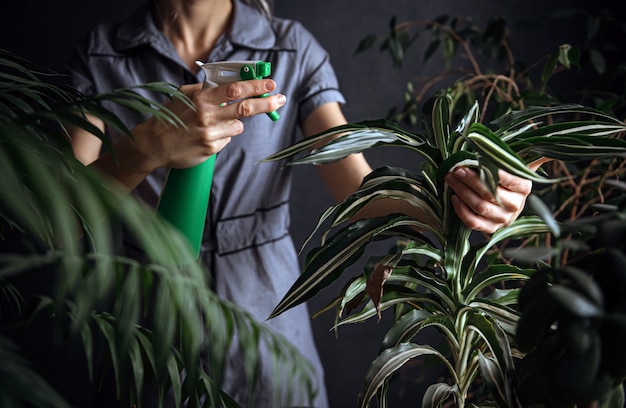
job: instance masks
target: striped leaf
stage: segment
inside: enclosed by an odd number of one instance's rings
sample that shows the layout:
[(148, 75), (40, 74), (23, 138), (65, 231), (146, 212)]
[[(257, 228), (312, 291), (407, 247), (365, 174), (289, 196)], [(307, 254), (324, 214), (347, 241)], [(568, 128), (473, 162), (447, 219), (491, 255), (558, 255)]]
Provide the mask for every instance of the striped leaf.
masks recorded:
[(479, 359), (479, 364), (481, 377), (482, 377), (496, 402), (499, 407), (509, 407), (513, 408), (513, 406), (508, 404), (506, 392), (503, 387), (504, 379), (499, 369), (497, 362), (490, 358), (485, 357), (482, 352), (478, 351)]
[(470, 129), (467, 137), (479, 155), (479, 162), (482, 160), (488, 160), (499, 168), (504, 170), (514, 175), (531, 180), (535, 182), (546, 183), (554, 182), (556, 181), (541, 176), (528, 168), (523, 160), (505, 143), (493, 132), (482, 124), (474, 124)]
[(393, 326), (389, 329), (384, 338), (381, 345), (380, 351), (397, 346), (398, 344), (408, 342), (417, 334), (423, 325), (424, 321), (431, 315), (427, 310), (419, 309), (411, 309), (395, 322)]
[(455, 385), (450, 385), (446, 383), (437, 383), (429, 386), (426, 391), (423, 397), (421, 408), (440, 408), (447, 399), (456, 392), (458, 391), (458, 387)]
[(430, 355), (438, 357), (448, 369), (452, 377), (454, 382), (458, 382), (453, 368), (444, 356), (437, 350), (429, 346), (410, 343), (403, 343), (390, 349), (384, 350), (371, 364), (366, 375), (364, 385), (358, 397), (358, 406), (364, 408), (368, 407), (370, 401), (385, 381), (390, 376), (408, 361), (419, 356)]
[(391, 229), (405, 226), (420, 228), (424, 225), (406, 216), (393, 214), (391, 216), (361, 220), (345, 228), (338, 233), (324, 246), (313, 249), (307, 258), (303, 272), (271, 314), (270, 318), (278, 315), (288, 309), (308, 300), (320, 290), (336, 280), (342, 273), (344, 268), (355, 262), (363, 253), (368, 243), (379, 236), (385, 237), (383, 233)]
[(485, 299), (478, 299), (468, 303), (468, 306), (476, 309), (491, 317), (498, 325), (501, 329), (508, 332), (513, 337), (515, 327), (519, 319), (519, 315), (516, 309), (496, 301)]
[(503, 395), (505, 395), (506, 407), (512, 407), (516, 406), (515, 401), (516, 399), (511, 376), (514, 371), (514, 365), (507, 334), (502, 329), (495, 321), (488, 317), (477, 313), (471, 313), (468, 320), (468, 329), (473, 330), (481, 337), (493, 355), (496, 366), (503, 380), (499, 383), (503, 388)]
[(622, 123), (620, 121), (609, 115), (591, 108), (585, 107), (580, 105), (568, 104), (550, 107), (531, 107), (518, 111), (514, 111), (502, 116), (491, 122), (495, 126), (499, 128), (495, 132), (500, 135), (505, 135), (510, 132), (514, 132), (518, 128), (528, 126), (529, 122), (539, 124), (540, 120), (549, 116), (552, 117), (562, 115), (584, 115), (589, 116), (597, 120), (615, 123)]
[[(481, 249), (476, 253), (471, 270), (472, 274), (477, 269), (479, 264), (487, 251), (499, 243), (507, 239), (515, 239), (525, 237), (534, 234), (545, 234), (551, 232), (551, 228), (540, 218), (536, 216), (523, 216), (525, 217), (520, 217), (507, 227), (500, 229), (493, 234), (487, 243), (483, 245)], [(468, 283), (471, 278), (471, 273), (468, 277)]]
[[(315, 232), (327, 221), (332, 225), (322, 235), (322, 246), (309, 252), (302, 275), (275, 310), (274, 315), (306, 300), (333, 281), (360, 256), (372, 240), (392, 237), (414, 240), (400, 250), (403, 257), (386, 279), (380, 306), (366, 299), (364, 278), (356, 278), (334, 303), (340, 313), (350, 304), (366, 302), (362, 310), (336, 322), (335, 326), (362, 322), (378, 315), (379, 310), (394, 308), (397, 321), (385, 337), (378, 359), (372, 364), (359, 403), (364, 407), (378, 392), (378, 402), (384, 407), (390, 376), (407, 360), (426, 351), (420, 346), (406, 343), (425, 327), (434, 327), (444, 336), (450, 349), (451, 364), (444, 359), (455, 381), (453, 385), (433, 384), (424, 398), (423, 406), (438, 406), (453, 393), (463, 405), (479, 368), (501, 406), (517, 407), (519, 403), (512, 386), (513, 357), (509, 342), (514, 334), (518, 318), (516, 307), (518, 289), (495, 290), (489, 295), (481, 297), (485, 290), (503, 283), (528, 279), (535, 270), (494, 264), (476, 274), (489, 250), (506, 239), (518, 239), (537, 234), (558, 233), (561, 226), (552, 222), (546, 214), (536, 211), (541, 217), (521, 217), (509, 226), (496, 231), (485, 243), (470, 246), (471, 232), (457, 217), (450, 202), (451, 190), (444, 182), (445, 176), (457, 166), (474, 168), (496, 199), (500, 169), (537, 183), (555, 183), (561, 181), (530, 170), (527, 163), (541, 156), (577, 161), (606, 156), (625, 156), (626, 142), (613, 136), (626, 129), (623, 123), (601, 112), (575, 105), (530, 108), (510, 113), (493, 122), (495, 131), (479, 123), (479, 107), (476, 102), (454, 127), (451, 121), (453, 98), (448, 94), (443, 94), (433, 102), (427, 137), (411, 134), (390, 123), (377, 121), (336, 128), (303, 142), (295, 149), (289, 148), (269, 159), (287, 159), (303, 152), (305, 156), (292, 163), (327, 163), (372, 147), (383, 145), (406, 147), (425, 160), (420, 176), (392, 167), (374, 171), (363, 183), (358, 192), (322, 215)], [(435, 235), (437, 246), (418, 235), (411, 239), (406, 230), (389, 226), (405, 220), (391, 216), (385, 221), (350, 222), (351, 218), (366, 204), (376, 199), (389, 197), (404, 200), (424, 209), (434, 228), (424, 230)], [(332, 138), (336, 138), (307, 156), (304, 150)], [(351, 223), (329, 239), (330, 232), (343, 223)], [(393, 252), (395, 263), (399, 252)]]
[(420, 229), (430, 231), (441, 239), (439, 223), (440, 217), (440, 208), (434, 198), (418, 188), (420, 182), (409, 175), (403, 174), (393, 175), (393, 168), (382, 168), (374, 171), (364, 179), (361, 188), (337, 205), (330, 207), (320, 215), (316, 226), (304, 242), (303, 247), (307, 245), (310, 240), (327, 220), (332, 220), (329, 229), (322, 237), (322, 244), (324, 244), (326, 236), (332, 228), (351, 219), (364, 207), (373, 201), (386, 198), (402, 200), (414, 207), (419, 208), (426, 214), (434, 225), (434, 229), (428, 224), (421, 224)]
[(445, 306), (441, 304), (441, 299), (435, 295), (428, 293), (420, 293), (402, 286), (387, 284), (386, 290), (378, 307), (370, 301), (364, 306), (362, 310), (347, 317), (338, 322), (335, 327), (337, 327), (349, 324), (360, 323), (378, 315), (379, 311), (383, 311), (395, 306), (405, 304), (410, 305), (413, 307), (428, 309), (436, 313), (447, 314)]
[(445, 313), (445, 308), (441, 305), (440, 300), (437, 296), (426, 293), (420, 293), (402, 286), (388, 284), (381, 300), (377, 306), (372, 300), (368, 300), (361, 310), (337, 321), (333, 329), (349, 324), (362, 323), (374, 317), (378, 317), (379, 313), (388, 309), (403, 305), (410, 305), (417, 308), (427, 308), (431, 310), (436, 310), (441, 313)]
[(431, 293), (441, 300), (441, 304), (446, 306), (446, 310), (455, 310), (455, 300), (446, 281), (434, 275), (434, 273), (424, 270), (414, 265), (404, 263), (394, 269), (393, 273), (388, 279), (389, 282), (397, 282), (424, 289)]
[(488, 265), (485, 271), (472, 276), (470, 283), (463, 288), (463, 298), (466, 302), (470, 302), (477, 298), (481, 292), (489, 286), (504, 282), (529, 279), (535, 271), (534, 269), (522, 269), (512, 265), (503, 265)]
[(451, 109), (452, 99), (449, 93), (435, 99), (431, 117), (432, 115), (432, 127), (436, 146), (439, 150), (441, 156), (444, 160), (448, 157), (449, 153), (448, 145), (450, 141), (451, 123)]
[(262, 162), (281, 160), (290, 158), (303, 152), (311, 150), (314, 146), (327, 142), (321, 147), (313, 150), (302, 158), (293, 160), (288, 164), (322, 164), (334, 162), (351, 154), (363, 151), (379, 145), (404, 147), (412, 150), (420, 154), (427, 152), (423, 157), (430, 161), (434, 160), (428, 156), (434, 151), (426, 146), (427, 141), (423, 136), (409, 132), (386, 120), (376, 120), (338, 126), (307, 138), (262, 160)]

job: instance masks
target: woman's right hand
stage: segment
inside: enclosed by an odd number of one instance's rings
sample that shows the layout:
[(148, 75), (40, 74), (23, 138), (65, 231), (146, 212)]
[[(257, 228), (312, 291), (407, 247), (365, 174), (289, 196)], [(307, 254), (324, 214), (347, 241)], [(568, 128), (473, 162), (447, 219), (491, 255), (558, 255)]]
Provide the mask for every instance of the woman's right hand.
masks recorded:
[[(76, 158), (86, 165), (93, 165), (131, 191), (154, 170), (161, 167), (187, 168), (201, 163), (225, 147), (233, 137), (243, 132), (243, 124), (240, 119), (276, 110), (285, 104), (285, 97), (279, 94), (261, 98), (253, 97), (274, 91), (276, 87), (275, 81), (268, 79), (241, 81), (213, 88), (202, 89), (202, 84), (185, 85), (179, 89), (194, 102), (195, 110), (176, 98), (164, 105), (183, 121), (186, 127), (179, 127), (151, 118), (132, 129), (133, 139), (126, 137), (117, 142), (114, 147), (115, 155), (110, 152), (100, 155), (102, 141), (94, 135), (84, 130), (75, 128), (71, 132), (71, 142)], [(89, 117), (93, 124), (104, 130), (104, 122), (94, 117)]]
[(179, 89), (188, 96), (195, 106), (194, 111), (178, 98), (164, 105), (180, 118), (187, 128), (179, 127), (151, 118), (133, 129), (137, 151), (149, 171), (162, 167), (185, 168), (199, 164), (221, 150), (230, 142), (231, 138), (242, 133), (244, 128), (240, 119), (263, 113), (272, 112), (285, 104), (285, 97), (279, 94), (261, 98), (253, 97), (274, 91), (277, 85), (273, 80), (263, 79), (237, 82), (212, 88), (202, 88), (202, 84), (185, 85)]

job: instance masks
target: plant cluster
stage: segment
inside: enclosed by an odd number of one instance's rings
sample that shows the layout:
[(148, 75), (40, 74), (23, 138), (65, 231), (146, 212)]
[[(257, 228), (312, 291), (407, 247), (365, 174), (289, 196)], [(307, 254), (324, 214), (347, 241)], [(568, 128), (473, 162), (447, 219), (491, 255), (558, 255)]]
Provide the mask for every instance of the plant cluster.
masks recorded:
[[(544, 24), (567, 21), (576, 27), (578, 35), (571, 44), (563, 44), (548, 55), (528, 56), (520, 57), (513, 46), (511, 23), (504, 17), (492, 17), (484, 25), (470, 17), (443, 15), (428, 21), (414, 21), (398, 22), (396, 15), (390, 19), (388, 34), (372, 33), (363, 38), (356, 48), (355, 54), (363, 53), (380, 42), (379, 50), (389, 55), (395, 68), (409, 64), (418, 71), (439, 55), (445, 65), (432, 76), (423, 77), (417, 76), (407, 83), (403, 107), (390, 109), (387, 118), (412, 126), (418, 124), (422, 104), (439, 88), (451, 88), (455, 96), (457, 113), (464, 113), (477, 99), (481, 102), (483, 118), (490, 109), (490, 117), (498, 117), (510, 109), (519, 109), (532, 105), (546, 105), (558, 103), (576, 103), (594, 107), (619, 118), (626, 117), (626, 90), (624, 86), (626, 62), (620, 40), (626, 32), (626, 27), (609, 6), (591, 13), (582, 9), (570, 8), (557, 10), (550, 14)], [(531, 32), (542, 25), (538, 20), (513, 22), (518, 31)], [(555, 74), (564, 75), (567, 70), (567, 87), (549, 84)], [(426, 44), (421, 60), (413, 56), (422, 38)], [(537, 58), (529, 62), (527, 58)]]
[[(418, 356), (435, 356), (447, 370), (446, 381), (429, 386), (420, 406), (443, 406), (453, 400), (456, 405), (516, 407), (530, 404), (564, 406), (600, 399), (605, 407), (622, 407), (623, 393), (619, 371), (609, 372), (599, 359), (598, 348), (621, 329), (622, 320), (607, 305), (606, 285), (589, 300), (592, 285), (582, 287), (579, 281), (588, 274), (566, 263), (577, 252), (562, 239), (578, 232), (563, 228), (623, 194), (608, 181), (622, 176), (624, 163), (623, 123), (614, 117), (623, 117), (626, 97), (623, 85), (625, 63), (616, 40), (626, 27), (606, 10), (594, 16), (578, 10), (561, 11), (555, 18), (583, 17), (587, 30), (583, 45), (565, 44), (533, 64), (524, 63), (513, 53), (506, 19), (494, 18), (483, 28), (470, 19), (445, 16), (423, 23), (399, 23), (392, 17), (388, 35), (369, 34), (358, 46), (357, 54), (382, 41), (380, 50), (389, 54), (395, 67), (405, 63), (419, 36), (431, 36), (423, 58), (424, 64), (441, 49), (445, 67), (433, 77), (408, 82), (402, 109), (392, 108), (386, 117), (394, 121), (370, 121), (338, 127), (278, 153), (267, 160), (290, 159), (289, 164), (321, 164), (378, 146), (398, 146), (412, 150), (423, 164), (420, 170), (389, 167), (374, 170), (354, 195), (323, 213), (313, 234), (325, 224), (320, 245), (307, 253), (304, 272), (275, 310), (273, 316), (310, 298), (336, 280), (365, 252), (369, 242), (391, 238), (398, 241), (387, 255), (370, 257), (362, 276), (355, 276), (324, 311), (336, 309), (336, 327), (376, 317), (384, 310), (393, 310), (394, 325), (382, 342), (378, 358), (370, 365), (358, 403), (365, 408), (376, 395), (380, 406), (386, 406), (391, 376), (406, 362)], [(471, 232), (455, 218), (442, 177), (457, 164), (475, 168), (495, 194), (498, 168), (535, 181), (535, 195), (530, 197), (531, 209), (510, 226), (499, 231), (484, 242), (471, 244)], [(428, 226), (401, 214), (350, 222), (362, 207), (377, 199), (403, 200), (423, 210), (430, 221)], [(564, 350), (548, 362), (536, 357), (547, 338), (563, 346), (572, 343), (596, 359), (574, 359)], [(591, 81), (577, 81), (579, 88), (569, 87), (567, 95), (550, 86), (554, 76), (569, 70), (582, 72)], [(434, 326), (444, 339), (444, 345), (416, 343), (420, 331)], [(541, 156), (555, 159), (540, 173), (529, 172), (527, 164)], [(428, 97), (434, 87), (449, 79), (448, 89), (432, 99)], [(317, 143), (335, 138), (325, 146), (302, 157), (295, 157)], [(587, 309), (565, 323), (557, 323), (582, 304)], [(573, 383), (552, 375), (558, 363)], [(421, 133), (410, 132), (397, 124), (416, 125), (421, 122)], [(539, 285), (550, 300), (529, 293)], [(542, 313), (541, 302), (552, 304), (551, 313)], [(481, 123), (488, 117), (498, 118), (487, 126)], [(598, 109), (588, 109), (570, 102), (582, 103)], [(610, 360), (612, 344), (603, 355)], [(561, 398), (578, 385), (577, 392)], [(593, 368), (579, 377), (580, 369)]]
[(528, 353), (519, 365), (522, 393), (530, 404), (542, 403), (558, 407), (574, 406), (576, 402), (600, 400), (607, 406), (624, 406), (624, 393), (620, 386), (626, 377), (626, 351), (623, 346), (626, 341), (626, 225), (624, 217), (625, 184), (612, 182), (623, 193), (615, 199), (599, 208), (597, 216), (580, 218), (563, 226), (569, 237), (556, 242), (554, 256), (559, 256), (564, 250), (569, 252), (569, 262), (563, 266), (558, 258), (550, 265), (545, 265), (524, 285), (519, 298), (520, 318), (517, 329), (517, 339), (520, 349)]

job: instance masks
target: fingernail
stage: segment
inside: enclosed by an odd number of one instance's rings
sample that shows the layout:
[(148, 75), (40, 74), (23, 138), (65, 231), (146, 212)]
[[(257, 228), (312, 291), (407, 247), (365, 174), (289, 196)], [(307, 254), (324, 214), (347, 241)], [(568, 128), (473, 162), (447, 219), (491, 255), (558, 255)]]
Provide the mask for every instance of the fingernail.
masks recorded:
[(466, 169), (462, 168), (457, 168), (454, 172), (455, 175), (460, 178), (464, 178), (467, 174), (467, 173)]
[(457, 180), (454, 174), (448, 174), (445, 179), (448, 184), (453, 185), (457, 183)]
[(277, 100), (278, 98), (278, 102), (282, 105), (286, 102), (286, 97), (284, 95), (280, 94), (279, 93)]
[(276, 85), (274, 81), (272, 80), (265, 82), (265, 87), (267, 91), (273, 91), (275, 89)]

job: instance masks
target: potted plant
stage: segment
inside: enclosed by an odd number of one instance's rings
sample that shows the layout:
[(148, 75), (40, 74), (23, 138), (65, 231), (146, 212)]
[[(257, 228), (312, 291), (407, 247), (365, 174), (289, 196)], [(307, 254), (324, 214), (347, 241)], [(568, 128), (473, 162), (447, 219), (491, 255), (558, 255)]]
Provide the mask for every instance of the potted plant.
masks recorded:
[[(376, 394), (383, 405), (390, 376), (409, 359), (424, 355), (437, 356), (447, 369), (450, 381), (430, 385), (423, 398), (422, 406), (439, 406), (452, 395), (459, 408), (471, 402), (470, 396), (480, 391), (476, 387), (479, 377), (491, 391), (486, 398), (503, 407), (520, 406), (516, 391), (514, 335), (518, 317), (516, 304), (519, 288), (489, 289), (499, 285), (527, 279), (535, 273), (535, 268), (523, 268), (489, 259), (488, 250), (505, 239), (519, 239), (535, 234), (558, 233), (558, 227), (535, 215), (522, 216), (511, 225), (496, 232), (485, 242), (470, 244), (471, 231), (457, 219), (450, 203), (450, 191), (443, 181), (445, 174), (458, 164), (474, 168), (495, 194), (498, 168), (542, 184), (555, 181), (548, 176), (531, 171), (526, 164), (540, 157), (572, 161), (625, 154), (626, 142), (611, 136), (626, 130), (623, 123), (599, 111), (578, 106), (533, 107), (509, 113), (492, 122), (493, 129), (479, 123), (479, 107), (476, 103), (457, 123), (453, 122), (454, 96), (446, 91), (433, 100), (425, 134), (412, 133), (388, 121), (373, 121), (341, 126), (307, 139), (268, 158), (274, 160), (293, 158), (288, 164), (328, 163), (375, 146), (394, 146), (410, 149), (424, 161), (421, 170), (386, 167), (375, 170), (365, 179), (358, 191), (320, 216), (318, 227), (328, 222), (319, 247), (312, 249), (307, 255), (303, 273), (274, 310), (272, 317), (309, 299), (336, 279), (363, 254), (371, 241), (393, 238), (401, 240), (387, 255), (371, 257), (363, 273), (342, 289), (334, 304), (339, 325), (358, 322), (377, 316), (383, 310), (394, 308), (394, 325), (383, 341), (379, 355), (371, 364), (359, 399), (359, 406), (365, 407)], [(401, 214), (350, 222), (351, 218), (367, 203), (380, 198), (404, 200), (425, 212), (430, 222), (426, 224)], [(435, 326), (445, 339), (446, 349), (410, 342), (419, 331)], [(293, 157), (324, 141), (329, 143), (299, 158)], [(342, 314), (364, 303), (362, 310), (342, 318)]]
[[(442, 16), (423, 25), (423, 31), (409, 32), (420, 24), (391, 21), (388, 35), (369, 35), (361, 43), (356, 52), (365, 51), (382, 38), (381, 50), (390, 53), (396, 66), (405, 62), (417, 36), (425, 31), (433, 37), (423, 56), (425, 62), (440, 48), (447, 66), (439, 74), (422, 82), (421, 88), (414, 82), (407, 83), (402, 110), (391, 109), (387, 117), (394, 121), (367, 121), (330, 130), (276, 154), (267, 160), (291, 159), (288, 164), (321, 164), (377, 146), (401, 146), (415, 153), (424, 164), (419, 170), (388, 167), (375, 170), (354, 195), (323, 213), (312, 236), (325, 225), (320, 245), (307, 253), (304, 273), (273, 312), (273, 316), (311, 297), (340, 277), (364, 253), (371, 242), (390, 238), (398, 241), (388, 254), (370, 257), (362, 276), (355, 276), (324, 311), (336, 309), (336, 327), (375, 318), (385, 309), (392, 309), (394, 325), (382, 342), (378, 358), (371, 365), (359, 398), (359, 406), (367, 406), (376, 394), (381, 406), (385, 406), (390, 378), (407, 360), (422, 355), (436, 356), (448, 370), (447, 381), (431, 385), (423, 397), (422, 406), (441, 406), (453, 396), (458, 407), (471, 403), (512, 407), (524, 404), (527, 400), (518, 396), (519, 384), (515, 369), (523, 353), (517, 348), (516, 331), (519, 314), (517, 303), (520, 287), (546, 263), (513, 265), (507, 244), (536, 261), (537, 250), (544, 256), (563, 227), (550, 213), (575, 219), (610, 197), (601, 181), (623, 174), (624, 141), (617, 136), (624, 130), (624, 124), (613, 116), (623, 108), (624, 95), (600, 87), (620, 76), (619, 70), (598, 71), (612, 37), (604, 37), (602, 21), (611, 21), (610, 15), (588, 20), (590, 36), (583, 48), (565, 44), (539, 64), (524, 64), (514, 58), (505, 19), (494, 19), (483, 29), (470, 19)], [(495, 192), (498, 167), (536, 181), (534, 191), (543, 198), (530, 197), (533, 211), (479, 243), (453, 214), (443, 176), (458, 163), (476, 168)], [(600, 111), (561, 103), (548, 85), (553, 74), (590, 62), (600, 80), (579, 95), (592, 96)], [(349, 220), (368, 201), (389, 197), (406, 201), (424, 210), (431, 221), (427, 226), (400, 214), (354, 222)], [(446, 345), (412, 343), (426, 327), (437, 327)], [(530, 173), (526, 164), (539, 157), (555, 157), (547, 173)], [(450, 75), (458, 76), (447, 91), (426, 101), (431, 86)], [(482, 68), (474, 49), (496, 57), (496, 67)], [(300, 158), (293, 158), (318, 143), (335, 138), (326, 146)], [(396, 123), (414, 125), (423, 119), (422, 133), (408, 131)], [(496, 118), (489, 128), (480, 124), (489, 115)], [(364, 307), (350, 316), (344, 315), (364, 303)], [(460, 53), (469, 67), (453, 58)], [(532, 67), (541, 71), (538, 77), (532, 76)], [(522, 252), (518, 247), (534, 247)]]
[[(57, 387), (65, 379), (43, 375), (42, 361), (30, 360), (21, 340), (26, 340), (45, 350), (41, 355), (62, 352), (69, 356), (84, 354), (85, 366), (68, 367), (69, 361), (60, 361), (65, 374), (77, 370), (76, 377), (87, 378), (97, 387), (104, 375), (113, 376), (118, 398), (128, 404), (139, 404), (148, 384), (154, 383), (159, 401), (169, 392), (177, 407), (186, 403), (198, 405), (202, 398), (211, 406), (237, 406), (220, 388), (225, 351), (234, 341), (234, 330), (238, 331), (237, 344), (248, 363), (247, 373), (254, 377), (259, 343), (266, 343), (278, 362), (277, 369), (291, 372), (295, 381), (307, 382), (309, 365), (284, 339), (271, 332), (238, 307), (220, 299), (209, 288), (207, 280), (210, 275), (200, 264), (193, 263), (181, 266), (179, 260), (192, 257), (189, 245), (183, 236), (112, 182), (75, 160), (65, 133), (66, 126), (79, 126), (100, 136), (106, 145), (109, 139), (84, 118), (86, 112), (131, 135), (118, 119), (99, 105), (104, 100), (122, 104), (137, 114), (151, 115), (180, 127), (178, 118), (162, 106), (143, 97), (132, 88), (87, 98), (73, 89), (56, 84), (59, 76), (0, 50), (0, 249), (0, 406), (69, 407), (68, 396)], [(119, 255), (116, 232), (121, 224), (133, 232), (146, 251), (150, 261), (144, 265)], [(141, 87), (174, 98), (186, 99), (173, 85), (155, 82)], [(200, 367), (199, 354), (204, 347), (212, 362), (206, 370)], [(68, 391), (78, 395), (82, 390), (75, 388)]]

